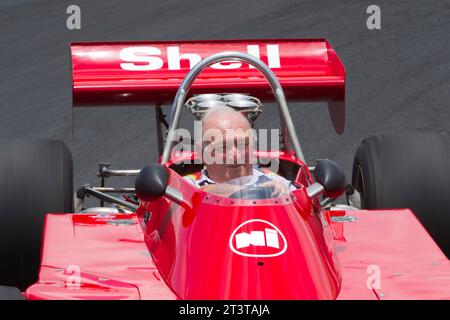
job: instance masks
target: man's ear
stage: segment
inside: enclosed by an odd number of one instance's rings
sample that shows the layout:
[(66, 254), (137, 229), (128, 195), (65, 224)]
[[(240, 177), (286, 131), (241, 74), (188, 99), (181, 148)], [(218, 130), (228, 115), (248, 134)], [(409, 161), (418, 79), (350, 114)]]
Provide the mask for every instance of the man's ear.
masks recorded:
[(251, 138), (252, 147), (255, 151), (257, 149), (258, 137), (255, 129), (252, 129), (252, 133)]
[(250, 149), (251, 155), (249, 155), (250, 159), (249, 159), (250, 161), (249, 162), (254, 165), (258, 163), (256, 156), (253, 156), (254, 152), (257, 151), (258, 141), (257, 131), (256, 130), (252, 128), (250, 134)]
[(196, 154), (195, 160), (195, 164), (202, 164), (203, 162), (203, 147), (204, 145), (202, 139), (196, 139), (193, 146), (194, 147), (194, 151)]

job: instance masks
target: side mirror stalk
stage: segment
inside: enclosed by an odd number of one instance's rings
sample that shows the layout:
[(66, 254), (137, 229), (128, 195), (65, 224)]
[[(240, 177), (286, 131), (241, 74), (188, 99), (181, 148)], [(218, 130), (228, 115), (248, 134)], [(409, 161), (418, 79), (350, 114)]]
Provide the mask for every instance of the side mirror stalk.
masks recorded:
[(316, 182), (306, 188), (306, 192), (309, 197), (312, 198), (317, 196), (321, 194), (325, 191), (325, 188), (320, 183)]
[(184, 199), (182, 193), (177, 190), (169, 186), (167, 186), (164, 196), (165, 196), (169, 199), (178, 204), (184, 208), (190, 210), (192, 209), (192, 204), (188, 201)]
[(307, 187), (306, 191), (309, 197), (312, 198), (323, 194), (327, 198), (331, 201), (337, 198), (345, 192), (347, 187), (345, 175), (342, 169), (334, 162), (328, 159), (324, 159), (319, 161), (315, 167), (313, 173), (316, 182)]

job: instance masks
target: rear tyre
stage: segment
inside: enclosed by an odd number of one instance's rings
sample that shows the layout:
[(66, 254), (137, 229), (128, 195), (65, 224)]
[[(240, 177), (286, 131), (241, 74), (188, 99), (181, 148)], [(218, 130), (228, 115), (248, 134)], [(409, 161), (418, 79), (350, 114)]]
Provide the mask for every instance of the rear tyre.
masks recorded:
[(421, 222), (446, 255), (450, 257), (450, 138), (447, 134), (430, 133), (426, 134), (413, 134), (383, 135), (366, 138), (362, 142), (356, 153), (353, 165), (352, 184), (360, 194), (361, 200), (361, 207), (365, 209), (410, 208)]
[(8, 140), (0, 139), (0, 272), (0, 285), (17, 287), (22, 291), (38, 280), (43, 226), (46, 213), (53, 213), (72, 212), (73, 180), (73, 169), (71, 152), (63, 142), (50, 140)]

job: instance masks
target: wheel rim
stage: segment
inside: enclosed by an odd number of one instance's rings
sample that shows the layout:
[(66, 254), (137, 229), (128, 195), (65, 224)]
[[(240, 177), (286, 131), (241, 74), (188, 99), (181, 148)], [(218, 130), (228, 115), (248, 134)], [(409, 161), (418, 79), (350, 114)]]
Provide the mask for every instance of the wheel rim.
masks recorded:
[(360, 165), (358, 164), (357, 168), (356, 166), (355, 177), (355, 189), (360, 193), (361, 209), (365, 209), (366, 208), (365, 201), (365, 192), (364, 188), (365, 184), (364, 181), (364, 177), (362, 169)]

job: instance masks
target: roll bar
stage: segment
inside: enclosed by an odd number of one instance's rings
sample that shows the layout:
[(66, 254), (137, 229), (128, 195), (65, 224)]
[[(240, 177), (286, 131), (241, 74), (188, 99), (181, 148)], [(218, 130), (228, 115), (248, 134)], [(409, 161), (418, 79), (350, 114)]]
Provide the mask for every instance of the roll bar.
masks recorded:
[(178, 127), (182, 109), (191, 86), (197, 76), (205, 69), (211, 65), (223, 61), (240, 61), (245, 62), (253, 66), (263, 74), (269, 83), (275, 97), (283, 120), (286, 127), (288, 136), (292, 145), (293, 150), (298, 159), (306, 163), (302, 149), (299, 142), (297, 134), (290, 115), (284, 93), (280, 83), (270, 68), (259, 59), (251, 55), (245, 53), (228, 51), (212, 55), (195, 65), (185, 77), (179, 87), (173, 102), (171, 112), (167, 137), (161, 160), (161, 164), (165, 164), (169, 160), (171, 151), (175, 140), (175, 132)]

